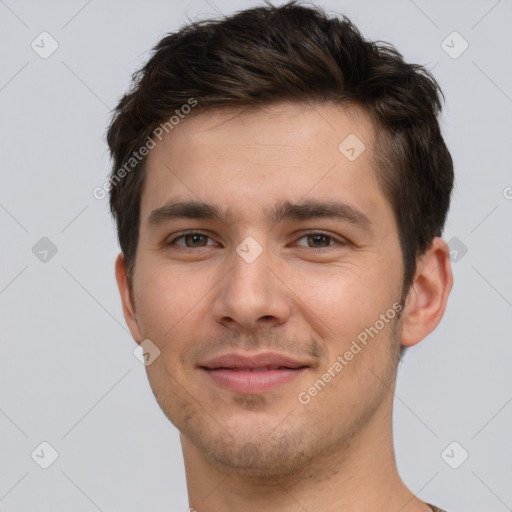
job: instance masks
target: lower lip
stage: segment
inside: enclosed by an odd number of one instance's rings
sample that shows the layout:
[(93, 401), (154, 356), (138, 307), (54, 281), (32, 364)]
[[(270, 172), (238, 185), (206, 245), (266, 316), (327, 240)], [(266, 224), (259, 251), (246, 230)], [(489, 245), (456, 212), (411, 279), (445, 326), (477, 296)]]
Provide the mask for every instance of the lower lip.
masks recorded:
[(270, 390), (282, 384), (288, 383), (297, 378), (307, 370), (307, 367), (296, 369), (280, 369), (261, 371), (240, 371), (228, 369), (203, 369), (217, 385), (224, 388), (235, 392), (244, 393), (256, 393)]

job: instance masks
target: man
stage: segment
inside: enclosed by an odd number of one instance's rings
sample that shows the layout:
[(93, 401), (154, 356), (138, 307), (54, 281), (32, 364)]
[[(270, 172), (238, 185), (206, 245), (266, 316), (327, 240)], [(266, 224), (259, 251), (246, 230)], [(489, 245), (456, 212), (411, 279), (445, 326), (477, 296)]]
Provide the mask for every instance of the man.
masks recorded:
[(440, 509), (417, 498), (403, 483), (396, 468), (392, 437), (393, 393), (401, 351), (420, 342), (437, 326), (443, 316), (453, 280), (447, 246), (441, 238), (453, 185), (453, 164), (439, 129), (440, 90), (432, 75), (418, 65), (407, 64), (392, 46), (366, 41), (346, 17), (328, 18), (321, 9), (291, 2), (278, 8), (268, 4), (221, 19), (193, 23), (162, 39), (115, 110), (107, 137), (114, 164), (110, 184), (110, 200), (122, 251), (115, 264), (125, 318), (135, 341), (142, 345), (149, 381), (161, 409), (181, 433), (190, 507), (198, 512), (331, 511), (425, 512)]

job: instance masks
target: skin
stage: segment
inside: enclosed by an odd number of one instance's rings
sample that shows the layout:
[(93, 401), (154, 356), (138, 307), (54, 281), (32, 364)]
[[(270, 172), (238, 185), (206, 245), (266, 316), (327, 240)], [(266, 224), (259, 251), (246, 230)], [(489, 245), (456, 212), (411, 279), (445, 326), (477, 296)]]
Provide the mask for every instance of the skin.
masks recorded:
[[(374, 129), (367, 115), (357, 107), (280, 103), (258, 109), (219, 109), (208, 111), (181, 122), (148, 155), (146, 180), (141, 199), (140, 236), (131, 292), (122, 255), (116, 260), (116, 272), (125, 318), (136, 343), (150, 338), (161, 354), (145, 369), (159, 406), (181, 433), (190, 506), (199, 512), (336, 511), (426, 512), (431, 509), (407, 488), (397, 472), (392, 439), (392, 408), (400, 346), (414, 346), (432, 331), (442, 319), (453, 281), (448, 248), (441, 238), (434, 239), (431, 247), (418, 261), (417, 272), (400, 319), (389, 321), (307, 405), (296, 398), (326, 372), (365, 328), (372, 326), (401, 296), (403, 268), (397, 226), (392, 209), (379, 188), (373, 166)], [(294, 380), (265, 392), (240, 394), (219, 387), (197, 367), (208, 358), (236, 350), (260, 352), (265, 349), (285, 352), (311, 366)], [(344, 220), (320, 218), (273, 223), (264, 213), (282, 201), (343, 201), (363, 211), (373, 224), (372, 234)], [(205, 201), (230, 210), (231, 220), (177, 218), (150, 229), (146, 223), (151, 212), (170, 201)], [(367, 147), (355, 161), (349, 161), (337, 147), (350, 134), (355, 134)], [(261, 246), (262, 254), (249, 264), (235, 250), (250, 235)], [(198, 230), (206, 236), (175, 239), (185, 230)], [(308, 237), (308, 233), (320, 230), (329, 237)]]

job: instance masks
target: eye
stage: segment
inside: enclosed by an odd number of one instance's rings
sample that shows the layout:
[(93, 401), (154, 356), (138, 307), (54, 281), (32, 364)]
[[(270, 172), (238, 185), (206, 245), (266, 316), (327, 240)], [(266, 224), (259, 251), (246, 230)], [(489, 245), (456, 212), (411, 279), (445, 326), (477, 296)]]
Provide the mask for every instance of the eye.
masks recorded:
[[(190, 232), (186, 233), (183, 233), (169, 241), (167, 245), (176, 245), (187, 248), (193, 248), (204, 247), (210, 245), (214, 245), (213, 241), (208, 236), (203, 233), (199, 232)], [(183, 243), (178, 243), (179, 239), (183, 241)], [(209, 239), (212, 243), (211, 244), (207, 243)]]
[[(308, 247), (322, 249), (334, 245), (332, 242), (344, 245), (343, 241), (332, 236), (326, 233), (320, 232), (310, 232), (301, 237), (299, 240), (306, 239), (306, 243)], [(297, 245), (304, 246), (304, 244), (298, 243)]]
[[(334, 246), (335, 245), (345, 245), (345, 242), (341, 239), (324, 232), (315, 231), (313, 232), (307, 233), (300, 237), (297, 245), (310, 248), (321, 249)], [(215, 245), (215, 242), (207, 235), (201, 232), (193, 231), (189, 232), (183, 233), (171, 239), (166, 245), (171, 246), (176, 245), (180, 247), (193, 249)], [(305, 243), (300, 243), (301, 240), (305, 240)]]

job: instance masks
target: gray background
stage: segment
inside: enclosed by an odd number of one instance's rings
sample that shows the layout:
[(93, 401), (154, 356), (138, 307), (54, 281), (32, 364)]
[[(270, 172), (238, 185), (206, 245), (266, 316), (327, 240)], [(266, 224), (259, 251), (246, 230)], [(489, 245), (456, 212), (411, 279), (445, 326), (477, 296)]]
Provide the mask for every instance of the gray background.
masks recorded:
[[(118, 248), (106, 201), (93, 198), (92, 190), (104, 183), (110, 167), (104, 136), (110, 110), (128, 86), (131, 73), (147, 58), (149, 49), (164, 35), (187, 21), (238, 10), (257, 2), (217, 0), (169, 1), (29, 1), (0, 0), (0, 138), (1, 156), (0, 221), (2, 240), (0, 275), (1, 339), (0, 386), (0, 511), (186, 511), (188, 504), (178, 433), (161, 412), (148, 385), (144, 367), (133, 355), (134, 343), (124, 323), (114, 275), (114, 261)], [(392, 42), (408, 60), (432, 68), (448, 100), (442, 121), (445, 137), (455, 162), (456, 187), (444, 237), (453, 250), (454, 287), (441, 326), (407, 354), (400, 365), (394, 412), (394, 432), (398, 467), (404, 481), (420, 497), (452, 512), (512, 511), (512, 378), (511, 374), (512, 242), (511, 235), (512, 181), (510, 148), (512, 117), (512, 6), (510, 1), (318, 1), (327, 10), (348, 14), (367, 37)], [(58, 49), (45, 60), (31, 48), (32, 42), (49, 50), (51, 41), (38, 35), (45, 30), (58, 42)], [(51, 449), (39, 444), (46, 440), (59, 455), (47, 470), (39, 465), (51, 462)], [(58, 250), (53, 256), (47, 245), (46, 236)], [(462, 464), (464, 449), (470, 455)]]

